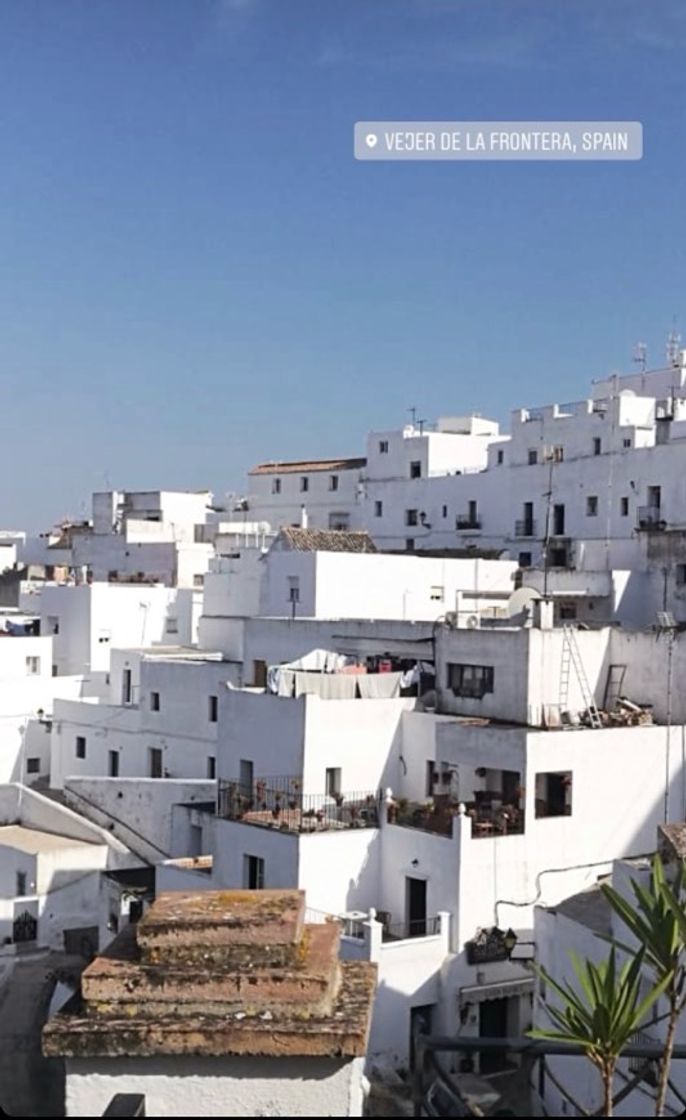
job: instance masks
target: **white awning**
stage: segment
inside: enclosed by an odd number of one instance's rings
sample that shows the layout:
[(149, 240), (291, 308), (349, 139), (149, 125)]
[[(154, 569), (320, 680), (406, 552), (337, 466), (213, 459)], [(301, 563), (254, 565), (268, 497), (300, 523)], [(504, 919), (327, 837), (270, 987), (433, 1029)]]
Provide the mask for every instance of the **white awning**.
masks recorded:
[(493, 1000), (533, 994), (534, 978), (525, 978), (525, 979), (505, 981), (495, 984), (480, 985), (461, 988), (459, 994), (460, 1004), (477, 1003)]

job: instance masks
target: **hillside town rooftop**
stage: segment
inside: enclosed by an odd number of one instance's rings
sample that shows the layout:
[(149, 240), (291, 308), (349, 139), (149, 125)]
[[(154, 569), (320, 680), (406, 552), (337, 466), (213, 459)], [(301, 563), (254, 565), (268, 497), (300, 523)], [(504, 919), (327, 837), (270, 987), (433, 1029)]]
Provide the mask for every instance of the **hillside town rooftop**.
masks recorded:
[(366, 466), (366, 458), (344, 458), (323, 460), (277, 461), (259, 464), (250, 470), (249, 474), (254, 475), (296, 473), (322, 471), (360, 469)]

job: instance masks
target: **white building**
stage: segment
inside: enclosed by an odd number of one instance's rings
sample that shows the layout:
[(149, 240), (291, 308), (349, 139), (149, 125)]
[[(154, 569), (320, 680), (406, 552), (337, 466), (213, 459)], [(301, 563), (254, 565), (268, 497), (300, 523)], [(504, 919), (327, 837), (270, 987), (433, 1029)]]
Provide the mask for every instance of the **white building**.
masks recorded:
[(247, 496), (242, 505), (250, 514), (251, 519), (264, 520), (277, 529), (285, 525), (302, 525), (302, 510), (306, 511), (307, 523), (311, 528), (344, 530), (364, 527), (362, 503), (364, 493), (363, 480), (366, 460), (362, 458), (341, 458), (337, 459), (262, 463), (249, 472), (249, 487)]
[(221, 655), (190, 648), (160, 646), (148, 649), (114, 651), (105, 695), (55, 703), (52, 729), (50, 777), (52, 788), (60, 788), (69, 777), (130, 777), (215, 779), (215, 769), (219, 696), (228, 681), (237, 681), (239, 666), (223, 659)]
[(205, 541), (205, 528), (211, 508), (212, 495), (208, 492), (156, 491), (113, 491), (93, 493), (92, 516), (89, 521), (64, 523), (57, 531), (26, 540), (19, 557), (24, 564), (59, 565), (95, 580), (154, 581), (177, 587), (200, 587), (212, 552), (211, 545)]
[(142, 863), (127, 847), (104, 830), (73, 811), (19, 784), (0, 785), (0, 955), (13, 955), (18, 947), (49, 948), (88, 956), (109, 940), (102, 908), (102, 885), (104, 872), (119, 873), (141, 867)]
[[(369, 963), (338, 960), (339, 931), (335, 925), (306, 924), (305, 897), (297, 892), (177, 893), (160, 895), (130, 937), (128, 929), (83, 974), (80, 1002), (52, 1019), (43, 1031), (43, 1053), (65, 1059), (67, 1116), (103, 1115), (115, 1093), (142, 1096), (146, 1114), (158, 1116), (363, 1116), (366, 1088), (363, 1067), (376, 972)], [(249, 959), (250, 985), (244, 984)]]

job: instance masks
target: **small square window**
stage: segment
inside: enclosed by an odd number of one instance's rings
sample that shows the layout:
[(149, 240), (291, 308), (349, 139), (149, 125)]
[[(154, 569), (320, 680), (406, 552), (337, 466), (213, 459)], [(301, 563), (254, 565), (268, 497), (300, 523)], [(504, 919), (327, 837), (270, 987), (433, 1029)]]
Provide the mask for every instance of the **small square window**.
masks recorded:
[(387, 440), (383, 440), (379, 442), (379, 454), (387, 454), (389, 449), (389, 444)]
[(86, 738), (83, 736), (77, 736), (75, 742), (75, 754), (78, 759), (86, 759)]
[(157, 691), (152, 691), (150, 694), (150, 710), (156, 712), (160, 711), (160, 693)]
[(168, 617), (166, 624), (166, 632), (169, 634), (178, 634), (178, 620), (172, 617)]
[(39, 773), (41, 768), (40, 763), (40, 757), (27, 757), (26, 769), (27, 773), (32, 774)]
[(26, 656), (26, 671), (27, 675), (38, 675), (40, 672), (40, 657), (34, 656)]
[(623, 448), (628, 449), (632, 447), (632, 441), (630, 437), (626, 437), (624, 438), (623, 439)]
[(586, 501), (586, 515), (590, 517), (593, 516), (597, 516), (598, 512), (598, 496), (587, 496)]
[(561, 446), (557, 446), (553, 448), (553, 462), (562, 462), (564, 459), (564, 448)]
[(329, 491), (338, 491), (339, 487), (339, 479), (338, 475), (331, 475), (329, 478)]
[(193, 577), (193, 586), (197, 588), (202, 588), (204, 585), (204, 574), (200, 573), (196, 573)]
[(531, 552), (520, 552), (518, 558), (518, 564), (520, 568), (527, 568), (531, 567), (532, 556)]
[(620, 500), (620, 516), (624, 517), (628, 516), (629, 512), (629, 497), (622, 497)]
[(408, 526), (417, 526), (418, 522), (418, 513), (417, 509), (407, 509), (405, 512), (405, 524)]
[(538, 459), (538, 453), (536, 449), (529, 449), (528, 454), (528, 464), (533, 465), (537, 463)]
[(444, 587), (440, 585), (432, 585), (430, 591), (430, 600), (435, 601), (442, 602), (444, 599)]
[(383, 517), (383, 501), (377, 500), (374, 504), (374, 511), (375, 517)]
[(412, 461), (410, 464), (410, 479), (417, 479), (421, 477), (421, 461)]
[(309, 489), (309, 479), (306, 475), (300, 478), (300, 492), (307, 492)]

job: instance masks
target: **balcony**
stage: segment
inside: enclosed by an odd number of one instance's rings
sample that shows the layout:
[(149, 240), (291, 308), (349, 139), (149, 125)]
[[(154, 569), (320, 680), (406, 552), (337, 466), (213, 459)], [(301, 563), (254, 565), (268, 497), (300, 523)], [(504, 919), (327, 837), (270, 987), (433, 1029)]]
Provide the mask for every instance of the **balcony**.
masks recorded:
[(310, 833), (358, 828), (378, 827), (380, 796), (379, 791), (352, 792), (317, 795), (305, 795), (299, 790), (299, 779), (283, 778), (256, 780), (250, 788), (239, 781), (219, 781), (217, 814), (223, 819), (293, 833)]
[(520, 538), (530, 538), (537, 537), (537, 525), (535, 521), (528, 519), (524, 519), (515, 521), (515, 529), (514, 536)]
[(460, 531), (479, 530), (481, 529), (481, 519), (477, 516), (473, 516), (469, 514), (464, 514), (456, 516), (456, 530)]
[(389, 824), (395, 824), (402, 827), (413, 828), (448, 838), (452, 837), (453, 825), (453, 819), (458, 810), (458, 804), (450, 800), (447, 794), (443, 796), (438, 795), (434, 800), (424, 803), (412, 802), (402, 798), (387, 804), (387, 820)]
[(663, 530), (666, 526), (666, 522), (662, 515), (661, 507), (648, 505), (638, 507), (637, 514), (637, 528), (642, 530), (653, 531)]

